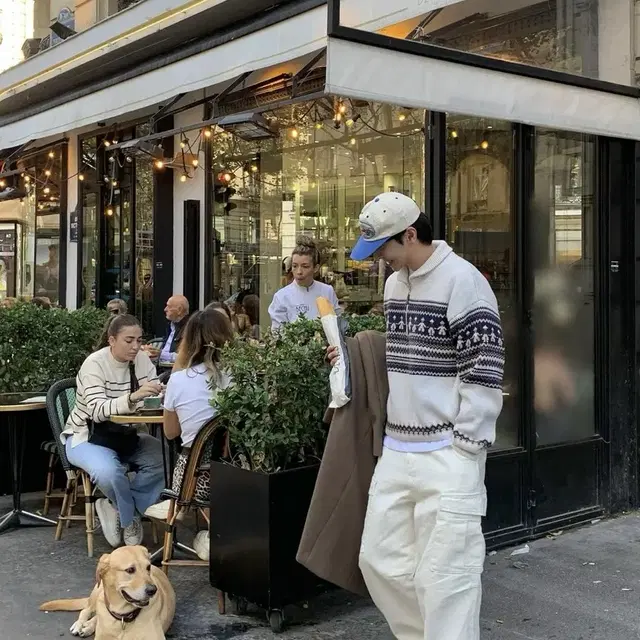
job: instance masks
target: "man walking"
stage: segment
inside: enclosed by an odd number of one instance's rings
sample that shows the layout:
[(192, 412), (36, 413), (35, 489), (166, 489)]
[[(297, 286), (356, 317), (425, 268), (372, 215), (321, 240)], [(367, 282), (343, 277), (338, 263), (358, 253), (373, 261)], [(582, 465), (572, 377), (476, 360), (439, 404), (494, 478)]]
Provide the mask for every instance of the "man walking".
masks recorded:
[(376, 254), (395, 270), (386, 283), (384, 297), (387, 332), (386, 352), (389, 388), (384, 448), (371, 484), (359, 563), (369, 591), (398, 640), (479, 640), (481, 579), (486, 549), (480, 521), (486, 510), (485, 470), (486, 450), (495, 440), (495, 424), (502, 407), (503, 338), (496, 298), (486, 278), (468, 262), (455, 254), (445, 241), (434, 241), (430, 221), (411, 198), (389, 191), (368, 202), (360, 216), (362, 236), (350, 254), (353, 260), (364, 260)]

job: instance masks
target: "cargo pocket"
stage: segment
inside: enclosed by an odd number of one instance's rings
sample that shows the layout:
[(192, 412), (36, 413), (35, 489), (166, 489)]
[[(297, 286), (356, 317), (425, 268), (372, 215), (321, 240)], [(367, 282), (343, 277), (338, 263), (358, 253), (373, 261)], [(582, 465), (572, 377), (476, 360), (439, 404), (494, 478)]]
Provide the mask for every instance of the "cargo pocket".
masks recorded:
[(426, 550), (429, 566), (433, 572), (443, 574), (480, 574), (483, 569), (486, 548), (481, 525), (481, 518), (486, 512), (486, 492), (480, 492), (469, 494), (442, 494), (435, 526)]

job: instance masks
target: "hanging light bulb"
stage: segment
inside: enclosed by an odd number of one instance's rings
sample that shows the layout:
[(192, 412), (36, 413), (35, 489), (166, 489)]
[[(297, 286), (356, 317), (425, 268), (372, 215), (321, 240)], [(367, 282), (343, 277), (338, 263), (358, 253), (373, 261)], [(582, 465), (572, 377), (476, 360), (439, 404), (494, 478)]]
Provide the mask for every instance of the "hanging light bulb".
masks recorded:
[(112, 216), (113, 214), (114, 213), (112, 208), (110, 206), (108, 209), (107, 207), (106, 214), (108, 216)]
[(112, 182), (112, 186), (117, 188), (118, 184), (117, 180), (113, 180)]
[(225, 182), (230, 182), (232, 178), (231, 174), (229, 172), (225, 172), (222, 177)]
[(0, 180), (0, 188), (4, 189), (6, 186), (6, 182), (4, 180)]
[(110, 141), (105, 139), (103, 142), (103, 143), (105, 147), (109, 147), (111, 146), (111, 142)]
[(192, 161), (192, 164), (194, 168), (197, 168), (199, 165), (199, 160), (196, 158), (195, 157)]
[(109, 177), (105, 175), (104, 178), (104, 182), (108, 184), (110, 182), (110, 178)]
[(45, 169), (45, 173), (44, 171), (46, 177), (50, 177), (51, 175), (51, 171), (47, 169), (46, 171)]
[(211, 129), (208, 129), (208, 128), (204, 130), (204, 137), (208, 139), (212, 137), (212, 133)]
[(347, 110), (347, 108), (345, 104), (341, 104), (339, 107), (338, 112), (341, 114), (345, 114)]
[(53, 151), (50, 151), (48, 155), (48, 156), (50, 159), (54, 159), (55, 155)]
[(489, 143), (487, 140), (483, 140), (480, 145), (480, 147), (484, 150), (488, 149), (489, 147)]
[(299, 132), (296, 127), (294, 127), (290, 130), (289, 134), (291, 138), (296, 139), (299, 137)]
[(52, 196), (48, 199), (52, 202), (54, 202), (55, 201), (55, 197), (53, 196)]
[(180, 147), (183, 149), (187, 147), (187, 143), (184, 138), (183, 138), (180, 143)]
[(182, 175), (181, 174), (180, 180), (183, 184), (184, 183), (187, 181), (188, 177), (186, 173)]
[(49, 187), (45, 187), (43, 191), (45, 195), (51, 194), (50, 193), (50, 189)]
[(116, 145), (118, 142), (117, 138), (114, 137), (113, 141), (112, 139), (112, 144)]
[(401, 112), (398, 117), (398, 120), (402, 122), (406, 120), (406, 116), (407, 117), (405, 113)]
[(78, 180), (80, 181), (84, 181), (84, 176), (81, 172), (78, 176)]
[(455, 139), (456, 138), (458, 138), (458, 134), (457, 130), (453, 129), (451, 132), (451, 137)]
[(165, 166), (163, 161), (161, 160), (157, 160), (155, 163), (155, 167), (158, 169), (163, 169), (164, 167)]
[(29, 182), (30, 184), (31, 179), (29, 175), (24, 175), (24, 182), (28, 184)]
[(111, 163), (115, 162), (115, 155), (114, 157), (113, 155), (109, 157), (108, 161)]
[(355, 138), (351, 138), (350, 140), (350, 144), (353, 145), (357, 144), (356, 143), (356, 139)]
[(353, 119), (354, 118), (351, 118), (347, 119), (346, 123), (345, 123), (347, 127), (351, 127), (353, 126), (355, 122)]
[(256, 172), (258, 171), (258, 166), (254, 164), (254, 165), (251, 166), (251, 171), (255, 173)]
[(125, 159), (127, 163), (131, 164), (133, 160), (131, 156), (126, 156), (126, 159)]
[(316, 122), (315, 127), (318, 131), (319, 130), (323, 128), (323, 123), (321, 122)]

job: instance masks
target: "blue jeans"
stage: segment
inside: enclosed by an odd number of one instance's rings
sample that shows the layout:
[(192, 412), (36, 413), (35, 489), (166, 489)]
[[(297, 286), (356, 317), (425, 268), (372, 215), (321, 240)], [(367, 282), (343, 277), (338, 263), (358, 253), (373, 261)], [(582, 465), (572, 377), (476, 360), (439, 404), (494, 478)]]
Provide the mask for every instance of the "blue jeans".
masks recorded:
[[(135, 452), (130, 456), (121, 460), (112, 449), (86, 442), (71, 447), (71, 437), (66, 442), (66, 454), (71, 464), (87, 472), (94, 483), (118, 510), (122, 528), (131, 524), (136, 513), (143, 514), (147, 508), (158, 502), (161, 493), (165, 487), (162, 447), (160, 440), (142, 432), (139, 436), (139, 444)], [(127, 474), (132, 471), (136, 473), (131, 482)]]

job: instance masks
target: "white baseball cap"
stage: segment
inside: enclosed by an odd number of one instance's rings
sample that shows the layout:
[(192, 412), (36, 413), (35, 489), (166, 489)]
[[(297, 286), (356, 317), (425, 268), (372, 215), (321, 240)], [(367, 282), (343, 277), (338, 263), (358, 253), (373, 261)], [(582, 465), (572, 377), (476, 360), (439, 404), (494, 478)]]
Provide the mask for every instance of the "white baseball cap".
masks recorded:
[(362, 235), (351, 251), (350, 257), (354, 260), (363, 260), (369, 257), (379, 248), (392, 237), (403, 232), (416, 222), (421, 213), (420, 209), (414, 200), (398, 192), (384, 192), (365, 205), (359, 217), (359, 222)]

